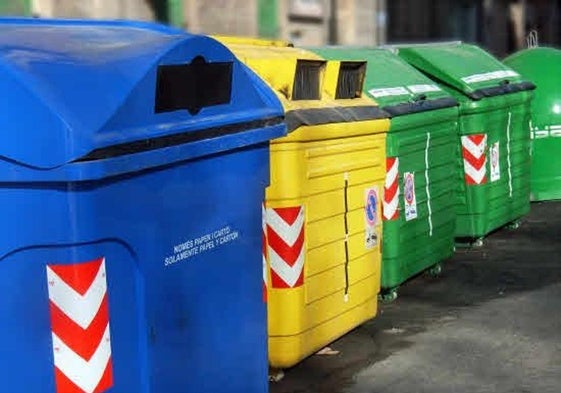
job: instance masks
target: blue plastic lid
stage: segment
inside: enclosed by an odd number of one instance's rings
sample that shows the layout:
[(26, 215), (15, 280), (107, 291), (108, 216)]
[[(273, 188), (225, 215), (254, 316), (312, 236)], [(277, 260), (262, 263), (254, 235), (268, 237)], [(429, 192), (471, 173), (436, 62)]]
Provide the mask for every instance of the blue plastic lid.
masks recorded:
[[(3, 130), (0, 153), (4, 160), (31, 169), (53, 169), (69, 163), (104, 159), (146, 150), (168, 147), (175, 143), (169, 139), (180, 134), (177, 144), (219, 137), (277, 123), (273, 119), (281, 119), (283, 110), (275, 95), (223, 45), (208, 37), (191, 35), (179, 30), (155, 24), (118, 21), (113, 22), (24, 19), (0, 19), (0, 83), (1, 99), (0, 123)], [(254, 133), (251, 138), (240, 135), (238, 141), (227, 144), (227, 149), (267, 140), (283, 134), (278, 126), (273, 133)], [(220, 144), (214, 143), (210, 152), (199, 146), (197, 155), (209, 154), (221, 150)]]

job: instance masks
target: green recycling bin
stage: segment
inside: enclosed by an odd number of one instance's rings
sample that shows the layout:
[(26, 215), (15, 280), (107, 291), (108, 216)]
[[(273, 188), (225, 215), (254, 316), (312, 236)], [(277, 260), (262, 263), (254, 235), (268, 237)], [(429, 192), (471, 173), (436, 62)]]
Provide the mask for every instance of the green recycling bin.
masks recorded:
[(561, 51), (553, 48), (539, 47), (521, 51), (507, 58), (503, 61), (524, 77), (533, 81), (537, 87), (532, 105), (532, 157), (531, 180), (531, 200), (538, 201), (561, 199), (561, 72)]
[(465, 239), (475, 240), (475, 245), (482, 245), (484, 235), (509, 224), (517, 226), (520, 218), (529, 212), (530, 203), (530, 106), (535, 85), (522, 79), (520, 75), (477, 46), (455, 42), (451, 43), (419, 45), (395, 48), (396, 52), (404, 59), (430, 77), (460, 102), (460, 116), (459, 125), (461, 156), (457, 166), (461, 178), (456, 195), (456, 211), (457, 217), (455, 237)]
[(385, 111), (391, 115), (391, 125), (387, 140), (387, 154), (386, 177), (383, 202), (383, 221), (382, 274), (381, 278), (382, 296), (387, 300), (393, 300), (397, 295), (397, 287), (411, 277), (427, 269), (433, 274), (440, 273), (440, 263), (451, 256), (454, 251), (455, 212), (454, 195), (458, 180), (453, 175), (460, 155), (457, 141), (458, 113), (458, 101), (428, 78), (390, 51), (382, 49), (359, 49), (328, 47), (313, 50), (325, 58), (336, 60), (344, 59), (368, 62), (364, 86), (365, 93), (375, 99)]

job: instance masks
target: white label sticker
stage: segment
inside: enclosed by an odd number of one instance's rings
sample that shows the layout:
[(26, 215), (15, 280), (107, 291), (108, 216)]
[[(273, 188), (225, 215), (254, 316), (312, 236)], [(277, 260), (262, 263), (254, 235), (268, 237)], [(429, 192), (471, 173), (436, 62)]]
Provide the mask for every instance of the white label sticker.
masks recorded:
[(520, 75), (514, 71), (510, 70), (502, 70), (498, 71), (490, 72), (472, 75), (462, 78), (462, 81), (468, 84), (478, 83), (493, 80), (506, 78), (511, 77), (517, 77)]
[(378, 223), (378, 212), (379, 196), (377, 187), (372, 187), (365, 190), (365, 243), (366, 249), (372, 249), (377, 246), (378, 242), (378, 236), (376, 231), (376, 227)]
[(417, 210), (416, 196), (415, 187), (414, 173), (410, 172), (404, 172), (404, 194), (405, 214), (406, 222), (417, 218), (418, 215)]
[(495, 142), (497, 143), (492, 144), (490, 148), (490, 178), (491, 182), (494, 182), (500, 180), (500, 159), (499, 146), (499, 142)]
[(406, 88), (402, 87), (391, 87), (389, 88), (382, 88), (372, 89), (367, 92), (373, 97), (378, 98), (390, 96), (395, 96), (408, 95), (410, 94), (408, 90)]
[(538, 139), (547, 138), (549, 135), (549, 131), (545, 130), (533, 130), (532, 135), (531, 133), (532, 139)]
[(416, 85), (411, 85), (406, 87), (413, 93), (418, 94), (432, 92), (437, 92), (442, 90), (436, 85), (434, 84), (420, 84)]
[(229, 226), (224, 227), (202, 235), (198, 237), (185, 241), (172, 247), (172, 253), (168, 256), (164, 258), (164, 265), (169, 266), (183, 261), (203, 253), (219, 247), (224, 246), (236, 240), (240, 237), (240, 233)]
[(546, 129), (540, 129), (537, 127), (533, 127), (535, 128), (530, 127), (531, 131), (531, 138), (534, 139), (539, 139), (551, 137), (557, 138), (561, 137), (561, 126), (559, 125), (550, 125), (552, 126), (547, 126)]

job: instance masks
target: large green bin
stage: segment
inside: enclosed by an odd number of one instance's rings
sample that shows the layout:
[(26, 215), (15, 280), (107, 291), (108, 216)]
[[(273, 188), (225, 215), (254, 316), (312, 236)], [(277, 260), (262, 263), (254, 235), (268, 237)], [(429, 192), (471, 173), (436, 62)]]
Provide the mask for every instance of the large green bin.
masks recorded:
[(454, 192), (458, 181), (454, 177), (459, 152), (457, 140), (458, 101), (428, 78), (390, 51), (381, 49), (357, 49), (329, 47), (312, 49), (324, 58), (336, 60), (344, 59), (368, 62), (364, 85), (365, 93), (375, 99), (385, 111), (391, 115), (391, 125), (387, 140), (387, 163), (383, 207), (383, 220), (382, 269), (381, 284), (384, 297), (391, 299), (397, 295), (396, 288), (409, 278), (429, 268), (435, 273), (440, 270), (440, 262), (453, 255), (455, 219)]
[(503, 61), (524, 77), (533, 81), (537, 87), (532, 105), (532, 158), (531, 181), (531, 199), (537, 201), (561, 199), (561, 63), (561, 51), (553, 48), (538, 47), (521, 51), (507, 58)]
[(494, 230), (511, 223), (515, 223), (530, 210), (530, 105), (535, 85), (522, 79), (520, 75), (483, 50), (473, 45), (458, 43), (445, 43), (410, 46), (395, 48), (397, 53), (404, 59), (437, 82), (460, 102), (460, 115), (459, 128), (462, 159), (458, 162), (457, 169), (464, 181), (459, 182), (456, 197), (456, 208), (457, 218), (455, 234), (457, 238), (476, 239), (480, 245), (483, 237)]

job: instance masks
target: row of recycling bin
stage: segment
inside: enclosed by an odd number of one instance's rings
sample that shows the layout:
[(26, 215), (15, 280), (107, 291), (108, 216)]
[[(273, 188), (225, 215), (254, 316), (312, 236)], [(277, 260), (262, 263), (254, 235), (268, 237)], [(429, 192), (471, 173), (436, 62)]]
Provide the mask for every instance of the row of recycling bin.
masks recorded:
[(5, 292), (1, 300), (0, 377), (15, 392), (266, 392), (268, 366), (288, 368), (375, 315), (379, 290), (391, 297), (402, 282), (453, 255), (455, 238), (477, 239), (522, 217), (529, 210), (530, 108), (533, 85), (477, 47), (458, 43), (379, 49), (322, 48), (304, 51), (285, 43), (234, 38), (196, 36), (166, 27), (140, 23), (26, 20), (0, 21), (0, 77), (4, 106), (0, 116), (5, 129), (0, 162), (1, 233), (0, 286)]

